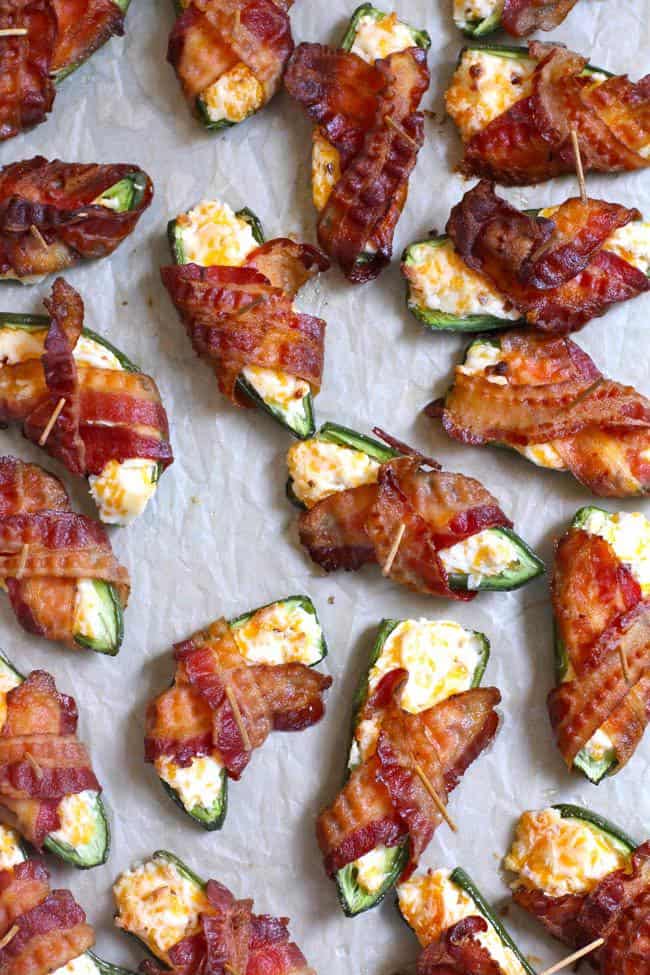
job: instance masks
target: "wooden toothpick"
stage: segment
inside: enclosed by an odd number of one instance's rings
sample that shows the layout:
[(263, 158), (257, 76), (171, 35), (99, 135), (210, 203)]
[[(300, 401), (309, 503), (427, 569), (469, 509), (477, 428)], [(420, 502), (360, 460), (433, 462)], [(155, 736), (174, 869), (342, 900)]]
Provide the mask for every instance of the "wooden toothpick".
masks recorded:
[(47, 249), (48, 245), (38, 228), (35, 224), (30, 224), (30, 232), (35, 239), (36, 239), (43, 249)]
[(19, 580), (22, 578), (24, 571), (26, 566), (29, 548), (29, 543), (24, 543), (21, 550), (19, 563), (15, 578)]
[(625, 652), (622, 646), (619, 646), (619, 654), (621, 665), (622, 670), (625, 681), (628, 686), (631, 684), (629, 669), (627, 660)]
[(543, 971), (540, 975), (551, 975), (571, 965), (576, 961), (596, 950), (603, 945), (605, 939), (601, 937), (597, 939), (581, 949), (577, 951), (548, 968)]
[(41, 436), (38, 441), (39, 446), (44, 446), (66, 402), (65, 397), (61, 397), (51, 415)]
[(450, 816), (445, 805), (434, 788), (422, 767), (416, 763), (415, 768), (416, 772), (430, 795), (443, 818), (453, 832), (458, 832), (458, 827)]
[(41, 780), (43, 776), (43, 772), (41, 766), (30, 752), (26, 750), (25, 755), (27, 760), (32, 767), (38, 779)]
[(231, 687), (227, 685), (226, 690), (226, 695), (230, 704), (243, 741), (244, 745), (246, 751), (252, 751), (252, 746), (237, 702)]
[(586, 205), (588, 201), (585, 178), (579, 145), (577, 132), (575, 128), (571, 128), (570, 132), (573, 149), (577, 175), (580, 191), (581, 202)]
[(6, 947), (19, 931), (20, 929), (18, 925), (14, 924), (0, 941), (0, 949)]
[(23, 36), (28, 35), (28, 29), (23, 27), (17, 27), (13, 28), (8, 28), (0, 29), (0, 37)]
[(397, 530), (387, 558), (382, 568), (382, 573), (384, 576), (388, 576), (390, 572), (402, 540), (405, 530), (405, 523), (401, 522)]

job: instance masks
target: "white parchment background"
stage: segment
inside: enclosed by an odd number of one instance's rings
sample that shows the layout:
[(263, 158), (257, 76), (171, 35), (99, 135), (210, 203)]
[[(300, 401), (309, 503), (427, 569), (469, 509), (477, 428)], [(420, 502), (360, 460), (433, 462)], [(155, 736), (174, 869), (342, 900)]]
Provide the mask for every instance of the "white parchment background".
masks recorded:
[[(110, 259), (71, 270), (67, 277), (84, 295), (88, 325), (104, 334), (157, 379), (169, 414), (176, 459), (144, 517), (129, 528), (111, 530), (113, 547), (131, 572), (133, 587), (122, 651), (117, 658), (72, 651), (31, 638), (19, 629), (4, 598), (0, 606), (0, 646), (23, 671), (46, 666), (79, 703), (82, 736), (89, 744), (110, 811), (114, 836), (107, 865), (85, 874), (50, 861), (57, 883), (70, 886), (98, 928), (98, 951), (114, 963), (135, 964), (139, 953), (111, 925), (111, 884), (117, 873), (156, 848), (169, 847), (203, 875), (219, 878), (241, 896), (254, 896), (257, 910), (292, 917), (291, 931), (319, 974), (386, 975), (416, 959), (418, 945), (388, 897), (380, 908), (351, 921), (343, 917), (322, 867), (314, 835), (314, 816), (338, 789), (345, 757), (351, 698), (380, 617), (445, 616), (486, 632), (493, 645), (486, 680), (503, 690), (503, 726), (493, 748), (472, 767), (450, 801), (459, 835), (441, 826), (424, 858), (425, 866), (464, 865), (493, 902), (508, 895), (498, 867), (519, 811), (561, 800), (587, 803), (641, 837), (648, 836), (650, 735), (625, 771), (597, 788), (567, 773), (551, 738), (544, 700), (553, 680), (550, 607), (544, 578), (513, 594), (482, 594), (468, 607), (417, 596), (382, 579), (376, 569), (325, 577), (297, 546), (294, 511), (284, 500), (286, 433), (258, 411), (237, 411), (219, 395), (209, 367), (196, 359), (158, 277), (158, 266), (167, 262), (166, 220), (207, 196), (256, 210), (269, 237), (293, 233), (314, 241), (314, 219), (309, 190), (309, 123), (284, 93), (256, 117), (223, 134), (209, 135), (191, 118), (165, 56), (172, 4), (133, 0), (125, 38), (114, 40), (61, 87), (49, 122), (0, 146), (1, 164), (40, 154), (72, 161), (134, 162), (155, 180), (156, 198), (134, 233)], [(222, 832), (206, 833), (183, 816), (164, 794), (151, 768), (142, 763), (144, 702), (164, 687), (172, 674), (170, 645), (220, 615), (230, 615), (301, 590), (314, 597), (331, 649), (324, 667), (335, 677), (324, 722), (304, 734), (274, 735), (254, 757), (241, 783), (232, 785), (230, 812)], [(326, 371), (317, 406), (318, 422), (330, 418), (367, 432), (375, 423), (437, 455), (446, 467), (477, 476), (497, 495), (518, 529), (550, 564), (553, 539), (589, 495), (567, 476), (543, 471), (504, 452), (465, 448), (451, 442), (419, 413), (428, 400), (443, 393), (466, 339), (426, 333), (407, 313), (397, 261), (375, 283), (353, 289), (335, 269), (302, 292), (301, 306), (328, 321)], [(423, 105), (438, 115), (426, 120), (426, 136), (395, 241), (395, 252), (444, 223), (465, 185), (452, 171), (460, 152), (452, 123), (441, 121), (442, 96), (463, 39), (452, 24), (448, 0), (401, 0), (399, 15), (431, 33), (432, 84)], [(552, 37), (590, 55), (593, 63), (636, 78), (650, 70), (648, 0), (583, 0)], [(650, 295), (617, 308), (585, 329), (577, 339), (609, 375), (649, 392)], [(299, 0), (291, 13), (295, 40), (338, 41), (355, 4)], [(650, 211), (650, 176), (644, 173), (589, 180), (590, 193)], [(562, 956), (562, 949), (513, 908), (506, 923), (541, 967)], [(14, 432), (1, 432), (1, 447), (62, 474), (78, 506), (92, 514), (84, 486)], [(5, 285), (0, 295), (2, 310), (36, 312), (49, 287)], [(575, 192), (569, 178), (507, 195), (519, 205), (547, 205)], [(620, 507), (649, 511), (648, 502), (632, 501)]]

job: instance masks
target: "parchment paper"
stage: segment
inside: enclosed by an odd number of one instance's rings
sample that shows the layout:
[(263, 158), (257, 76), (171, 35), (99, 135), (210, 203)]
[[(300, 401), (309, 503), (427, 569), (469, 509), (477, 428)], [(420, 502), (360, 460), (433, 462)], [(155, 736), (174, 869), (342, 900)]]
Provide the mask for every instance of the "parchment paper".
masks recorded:
[[(85, 874), (48, 858), (57, 883), (71, 888), (98, 929), (98, 952), (111, 961), (136, 965), (139, 951), (113, 927), (111, 885), (118, 872), (159, 847), (171, 848), (201, 874), (218, 878), (240, 896), (254, 896), (257, 911), (290, 916), (292, 933), (319, 974), (387, 975), (417, 957), (417, 941), (399, 917), (390, 895), (381, 907), (353, 920), (344, 919), (322, 867), (314, 835), (314, 817), (339, 788), (345, 757), (352, 695), (382, 616), (449, 618), (486, 632), (493, 646), (485, 681), (501, 687), (503, 724), (493, 749), (476, 761), (452, 797), (450, 809), (461, 830), (438, 829), (422, 866), (465, 866), (492, 902), (508, 897), (499, 866), (518, 813), (556, 801), (585, 802), (642, 838), (649, 834), (650, 735), (625, 770), (599, 787), (567, 773), (552, 740), (544, 700), (553, 680), (551, 614), (545, 578), (511, 594), (482, 594), (468, 607), (417, 596), (381, 578), (376, 568), (325, 577), (296, 544), (295, 513), (284, 498), (286, 433), (259, 411), (237, 411), (219, 395), (209, 367), (196, 358), (159, 279), (158, 266), (167, 262), (166, 221), (202, 198), (215, 196), (258, 213), (269, 237), (294, 233), (313, 241), (315, 223), (309, 188), (310, 126), (285, 93), (253, 119), (222, 134), (208, 135), (190, 115), (165, 55), (172, 3), (132, 0), (125, 39), (113, 40), (61, 86), (50, 121), (0, 147), (2, 164), (40, 154), (72, 161), (135, 162), (151, 173), (157, 197), (133, 234), (111, 258), (71, 270), (66, 276), (86, 300), (87, 325), (103, 333), (157, 379), (170, 417), (176, 459), (144, 516), (130, 527), (110, 530), (114, 549), (131, 571), (133, 586), (124, 644), (118, 658), (68, 650), (23, 634), (4, 599), (0, 600), (0, 646), (23, 671), (46, 666), (79, 703), (81, 735), (89, 744), (111, 813), (113, 844), (108, 864)], [(324, 666), (335, 678), (324, 721), (304, 734), (273, 734), (230, 792), (230, 808), (223, 831), (207, 834), (175, 808), (142, 758), (144, 704), (172, 677), (171, 644), (220, 615), (231, 616), (293, 592), (308, 592), (318, 608), (331, 650)], [(368, 432), (375, 423), (435, 454), (447, 468), (478, 476), (496, 495), (522, 535), (551, 563), (552, 540), (590, 496), (567, 475), (545, 472), (507, 453), (454, 445), (419, 410), (443, 391), (468, 338), (430, 334), (407, 314), (397, 261), (376, 282), (354, 289), (335, 269), (302, 291), (300, 306), (328, 321), (326, 369), (316, 414)], [(442, 122), (442, 96), (463, 39), (451, 21), (450, 0), (401, 0), (399, 15), (432, 34), (432, 83), (423, 105), (437, 116), (426, 120), (426, 136), (394, 243), (396, 258), (408, 243), (443, 225), (467, 184), (451, 172), (459, 157), (459, 143), (451, 121)], [(637, 78), (650, 70), (650, 21), (647, 0), (582, 0), (552, 37), (590, 56), (592, 63)], [(609, 375), (648, 391), (650, 295), (616, 309), (583, 330), (577, 340)], [(291, 13), (295, 40), (339, 41), (355, 2), (299, 0)], [(650, 211), (650, 178), (644, 173), (589, 180), (590, 193)], [(85, 486), (15, 432), (2, 432), (2, 447), (62, 475), (80, 509), (94, 513)], [(519, 943), (543, 966), (562, 956), (563, 949), (513, 908), (506, 920)], [(2, 310), (36, 312), (52, 282), (31, 288), (7, 284), (0, 292)], [(576, 192), (573, 179), (507, 194), (518, 206), (548, 205)], [(650, 511), (647, 501), (606, 506)]]

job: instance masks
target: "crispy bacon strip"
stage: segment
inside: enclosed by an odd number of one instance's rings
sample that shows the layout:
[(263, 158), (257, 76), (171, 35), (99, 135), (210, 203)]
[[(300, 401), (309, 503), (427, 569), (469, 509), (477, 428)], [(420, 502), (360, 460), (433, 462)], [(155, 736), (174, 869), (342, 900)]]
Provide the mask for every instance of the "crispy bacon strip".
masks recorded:
[(300, 539), (314, 561), (327, 571), (356, 569), (369, 561), (385, 565), (399, 527), (405, 525), (403, 537), (390, 569), (390, 577), (414, 590), (461, 600), (473, 599), (477, 593), (452, 590), (438, 552), (489, 527), (511, 525), (493, 496), (477, 481), (459, 474), (421, 470), (422, 459), (416, 455), (397, 458), (382, 465), (379, 471), (378, 483), (341, 491), (327, 497), (299, 517)]
[(620, 869), (609, 874), (588, 894), (575, 894), (557, 898), (549, 897), (541, 890), (518, 887), (512, 897), (518, 904), (538, 919), (556, 937), (573, 947), (582, 947), (603, 936), (605, 944), (589, 958), (602, 975), (647, 975), (650, 956), (650, 843), (646, 842), (633, 851), (630, 870)]
[(483, 274), (509, 299), (531, 325), (558, 333), (574, 331), (591, 319), (602, 315), (611, 304), (627, 300), (650, 289), (650, 281), (642, 272), (606, 248), (606, 241), (612, 232), (641, 217), (640, 211), (591, 199), (585, 205), (580, 199), (570, 199), (561, 205), (551, 219), (526, 215), (496, 195), (493, 184), (481, 180), (452, 210), (446, 229), (459, 254), (470, 268)]
[(300, 286), (315, 274), (328, 269), (330, 261), (316, 248), (278, 237), (252, 252), (244, 267), (178, 265), (161, 268), (161, 277), (177, 309), (196, 352), (211, 362), (221, 391), (236, 405), (250, 407), (254, 405), (236, 383), (244, 367), (252, 365), (281, 371), (306, 381), (315, 393), (319, 391), (323, 367), (325, 322), (294, 310), (292, 300)]
[(482, 917), (473, 915), (463, 919), (445, 930), (439, 940), (426, 946), (417, 962), (417, 975), (502, 975), (502, 969), (488, 951), (476, 938), (477, 934), (487, 931), (488, 927), (487, 921)]
[(167, 60), (174, 68), (188, 100), (193, 108), (198, 97), (236, 65), (243, 64), (249, 69), (263, 88), (265, 105), (278, 90), (286, 63), (293, 49), (293, 42), (287, 9), (291, 5), (265, 0), (193, 0), (178, 17), (169, 37)]
[(38, 860), (27, 860), (11, 868), (0, 870), (0, 944), (14, 928), (14, 933), (0, 949), (0, 969), (4, 975), (45, 975), (66, 965), (92, 947), (95, 941), (93, 929), (86, 923), (86, 915), (67, 890), (50, 890), (48, 870)]
[[(529, 53), (537, 62), (532, 80), (532, 94), (521, 99), (475, 134), (466, 143), (461, 169), (465, 175), (485, 177), (506, 185), (524, 185), (544, 181), (562, 173), (575, 172), (575, 161), (570, 129), (576, 130), (584, 170), (607, 172), (645, 168), (649, 164), (645, 150), (650, 142), (650, 74), (634, 84), (625, 76), (614, 76), (595, 86), (592, 77), (583, 73), (588, 60), (556, 44), (529, 42)], [(529, 0), (514, 0), (515, 6), (528, 6)]]
[(75, 290), (60, 277), (54, 283), (51, 300), (44, 302), (50, 313), (50, 324), (42, 358), (23, 361), (16, 364), (0, 364), (0, 422), (23, 422), (25, 436), (38, 443), (62, 397), (65, 403), (49, 433), (45, 446), (48, 453), (62, 461), (71, 472), (81, 475), (100, 474), (109, 460), (121, 461), (139, 457), (158, 462), (165, 468), (173, 461), (167, 417), (155, 381), (142, 373), (77, 365), (72, 353), (82, 329), (84, 310), (82, 299)]
[(428, 789), (427, 781), (444, 804), (469, 766), (488, 745), (496, 734), (498, 719), (494, 709), (501, 699), (497, 688), (475, 689), (458, 694), (419, 714), (406, 713), (398, 704), (399, 686), (403, 681), (404, 671), (385, 676), (389, 692), (388, 702), (380, 689), (365, 705), (363, 717), (376, 720), (380, 728), (376, 749), (354, 769), (333, 804), (320, 814), (317, 824), (317, 834), (327, 872), (331, 875), (380, 844), (393, 846), (409, 837), (411, 871), (443, 818)]
[(331, 679), (302, 664), (293, 663), (274, 665), (248, 664), (240, 653), (227, 621), (221, 619), (174, 647), (177, 666), (174, 685), (149, 704), (146, 713), (145, 760), (150, 763), (163, 756), (172, 757), (179, 765), (188, 766), (195, 755), (210, 754), (219, 760), (231, 778), (238, 779), (249, 762), (252, 750), (261, 746), (272, 731), (298, 731), (317, 723), (324, 713), (323, 693), (331, 684)]
[(501, 26), (510, 34), (517, 37), (523, 37), (537, 30), (550, 31), (561, 23), (576, 4), (578, 0), (505, 0), (501, 18)]
[(119, 212), (94, 203), (106, 190), (127, 176), (140, 171), (138, 166), (126, 164), (88, 164), (68, 163), (37, 156), (31, 159), (7, 165), (0, 170), (0, 275), (20, 278), (57, 272), (75, 264), (80, 260), (107, 256), (133, 231), (140, 217), (153, 198), (153, 185), (148, 177), (142, 200), (136, 209)]
[(88, 790), (100, 792), (101, 788), (91, 768), (87, 749), (76, 739), (77, 713), (74, 699), (58, 692), (52, 677), (44, 671), (33, 671), (23, 683), (9, 691), (6, 697), (6, 716), (0, 732), (0, 804), (13, 813), (19, 830), (34, 846), (41, 847), (47, 834), (59, 828), (58, 805), (65, 796)]
[(457, 367), (453, 385), (442, 403), (432, 403), (426, 410), (432, 417), (441, 419), (445, 431), (456, 440), (477, 446), (492, 443), (506, 444), (514, 448), (548, 443), (558, 452), (566, 468), (593, 493), (601, 496), (624, 497), (646, 493), (650, 486), (650, 470), (645, 454), (650, 446), (650, 401), (634, 389), (604, 377), (587, 354), (569, 339), (516, 330), (500, 334), (500, 361), (482, 372), (469, 374)]
[(128, 572), (115, 559), (107, 536), (101, 525), (72, 511), (68, 496), (59, 481), (39, 467), (27, 464), (11, 457), (1, 457), (0, 462), (0, 578), (5, 579), (10, 600), (19, 622), (28, 632), (72, 644), (74, 609), (77, 580), (83, 578), (98, 578), (114, 584), (123, 607), (127, 603), (130, 586)]
[(286, 89), (302, 106), (313, 121), (317, 122), (341, 156), (341, 175), (319, 217), (318, 238), (325, 251), (338, 262), (347, 278), (354, 283), (369, 281), (376, 277), (391, 258), (393, 235), (408, 193), (408, 181), (424, 139), (423, 116), (417, 109), (429, 82), (425, 51), (415, 47), (391, 55), (370, 65), (354, 54), (317, 44), (300, 44), (291, 57), (285, 78)]
[[(549, 713), (560, 750), (568, 766), (599, 727), (604, 725), (616, 748), (618, 766), (625, 764), (634, 752), (650, 719), (650, 600), (644, 600), (638, 584), (605, 539), (572, 527), (558, 542), (552, 588), (553, 604), (559, 639), (564, 647), (571, 669), (570, 677), (550, 692), (548, 700)], [(625, 673), (621, 659), (623, 654), (626, 662)]]

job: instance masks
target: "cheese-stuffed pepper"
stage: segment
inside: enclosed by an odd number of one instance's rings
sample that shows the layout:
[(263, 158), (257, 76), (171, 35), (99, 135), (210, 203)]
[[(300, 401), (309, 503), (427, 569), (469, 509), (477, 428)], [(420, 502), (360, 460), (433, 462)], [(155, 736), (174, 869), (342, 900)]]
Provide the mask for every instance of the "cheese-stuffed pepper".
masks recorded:
[(318, 240), (324, 250), (337, 262), (350, 282), (357, 283), (373, 280), (390, 261), (394, 232), (408, 195), (408, 182), (424, 138), (424, 114), (417, 109), (430, 81), (425, 55), (430, 45), (429, 35), (366, 3), (356, 10), (339, 49), (306, 42), (298, 46), (289, 63), (285, 79), (286, 88), (316, 125), (313, 135), (312, 166), (312, 194), (318, 214)]
[(150, 204), (153, 196), (153, 185), (149, 177), (136, 166), (127, 164), (90, 164), (68, 163), (37, 156), (29, 160), (9, 164), (0, 169), (0, 280), (15, 280), (27, 284), (39, 282), (43, 277), (63, 270), (86, 259), (97, 259), (111, 254), (124, 239), (132, 233), (140, 217)]
[(220, 130), (239, 123), (265, 106), (279, 88), (287, 61), (294, 47), (288, 11), (294, 0), (176, 0), (178, 17), (169, 37), (167, 59), (174, 68), (190, 107), (208, 130)]
[(45, 849), (77, 867), (88, 868), (103, 864), (108, 856), (110, 841), (109, 827), (101, 796), (101, 787), (91, 767), (88, 751), (76, 736), (78, 715), (75, 699), (59, 692), (52, 677), (44, 671), (33, 671), (25, 679), (4, 656), (0, 655), (0, 808), (9, 813), (22, 836), (38, 849)]
[(318, 249), (280, 237), (265, 242), (261, 223), (248, 208), (234, 213), (230, 207), (217, 201), (204, 201), (170, 222), (167, 230), (176, 267), (162, 268), (162, 279), (184, 323), (197, 354), (207, 359), (213, 366), (220, 390), (238, 406), (262, 408), (297, 437), (309, 436), (314, 430), (313, 397), (320, 388), (324, 358), (325, 322), (296, 310), (293, 300), (301, 286), (314, 275), (329, 269), (329, 261)]
[(548, 697), (549, 714), (560, 752), (569, 768), (577, 768), (595, 783), (619, 770), (632, 758), (650, 718), (650, 523), (641, 513), (611, 512), (595, 507), (579, 509), (568, 530), (557, 543), (552, 589), (552, 599), (556, 630), (555, 647), (557, 686)]
[(544, 571), (544, 566), (518, 535), (492, 495), (479, 482), (464, 475), (440, 471), (436, 463), (387, 436), (383, 443), (328, 422), (315, 437), (292, 445), (287, 456), (290, 477), (287, 488), (288, 498), (305, 510), (298, 521), (300, 540), (312, 559), (328, 572), (340, 569), (355, 570), (367, 563), (378, 563), (389, 577), (419, 592), (461, 600), (471, 600), (479, 590), (510, 590), (520, 587)]
[(83, 326), (84, 308), (80, 295), (60, 278), (54, 284), (51, 299), (44, 301), (51, 317), (0, 313), (0, 422), (21, 422), (25, 436), (64, 463), (72, 473), (86, 476), (102, 522), (127, 525), (143, 511), (156, 489), (162, 473), (173, 460), (166, 414), (155, 381), (103, 338)]
[(5, 456), (0, 458), (0, 580), (9, 597), (13, 611), (22, 627), (28, 632), (78, 648), (85, 648), (112, 655), (117, 654), (123, 639), (123, 610), (127, 603), (130, 586), (128, 571), (117, 562), (103, 526), (72, 511), (67, 493), (59, 480), (38, 466)]
[(19, 0), (2, 4), (0, 11), (0, 74), (4, 80), (0, 99), (0, 139), (7, 139), (43, 121), (52, 108), (56, 93), (56, 85), (71, 73), (113, 35), (121, 35), (129, 0)]
[(433, 419), (440, 420), (447, 434), (460, 442), (476, 446), (489, 445), (506, 447), (519, 453), (538, 466), (559, 471), (569, 471), (596, 496), (629, 497), (647, 494), (650, 487), (650, 401), (634, 389), (604, 377), (589, 356), (570, 339), (515, 330), (495, 337), (476, 339), (469, 347), (462, 363), (456, 367), (454, 382), (443, 399), (432, 402), (425, 410)]
[(318, 722), (324, 713), (323, 695), (333, 681), (312, 669), (326, 656), (326, 644), (314, 606), (307, 596), (291, 596), (228, 621), (221, 619), (174, 647), (176, 666), (174, 684), (148, 704), (145, 729), (145, 760), (153, 764), (167, 792), (190, 817), (208, 830), (220, 829), (226, 816), (228, 779), (239, 780), (254, 750), (260, 747), (272, 731), (300, 731)]
[(429, 328), (459, 331), (488, 331), (524, 324), (555, 333), (570, 333), (605, 313), (611, 305), (634, 298), (650, 289), (650, 223), (644, 222), (639, 211), (596, 199), (568, 199), (563, 204), (534, 211), (521, 212), (496, 194), (492, 185), (484, 180), (465, 194), (461, 202), (452, 209), (446, 234), (413, 243), (404, 252), (401, 269), (407, 281), (408, 309)]
[[(346, 777), (350, 776), (377, 751), (380, 726), (379, 711), (373, 698), (386, 676), (397, 670), (403, 672), (405, 681), (399, 703), (401, 710), (415, 716), (479, 686), (489, 658), (489, 643), (484, 634), (470, 630), (452, 621), (420, 619), (386, 619), (380, 624), (365, 674), (355, 695), (352, 738), (347, 759)], [(341, 907), (347, 916), (354, 916), (377, 905), (396, 882), (409, 862), (409, 832), (395, 829), (393, 835), (382, 838), (378, 827), (377, 837), (368, 840), (366, 851), (360, 854), (351, 848), (348, 861), (333, 874)], [(466, 699), (478, 708), (489, 707), (490, 698), (496, 699), (496, 692), (486, 695), (481, 692)]]
[(650, 74), (634, 83), (625, 75), (616, 76), (589, 64), (587, 59), (558, 44), (532, 42), (525, 48), (470, 46), (463, 50), (446, 96), (446, 110), (456, 125), (463, 143), (464, 154), (460, 169), (465, 176), (482, 176), (506, 185), (525, 185), (541, 182), (558, 175), (577, 171), (571, 132), (575, 132), (584, 171), (612, 172), (638, 170), (650, 166)]
[(253, 900), (237, 900), (225, 886), (214, 880), (203, 881), (178, 858), (167, 851), (157, 851), (148, 859), (119, 875), (113, 889), (117, 909), (115, 923), (119, 928), (136, 937), (162, 964), (152, 961), (143, 962), (140, 970), (146, 975), (157, 975), (170, 970), (176, 975), (201, 975), (206, 972), (231, 973), (240, 975), (315, 975), (297, 945), (289, 939), (289, 919), (253, 914)]
[(453, 870), (439, 869), (422, 874), (417, 874), (400, 884), (397, 890), (399, 910), (417, 937), (423, 950), (417, 962), (416, 975), (519, 975), (535, 975), (534, 970), (472, 880), (461, 867)]
[(588, 956), (592, 966), (603, 975), (647, 975), (650, 956), (650, 841), (638, 844), (618, 827), (590, 810), (573, 805), (559, 805), (547, 809), (525, 812), (518, 821), (514, 842), (504, 862), (505, 868), (516, 875), (511, 885), (515, 902), (539, 920), (550, 933), (573, 948), (579, 949), (592, 944), (602, 938), (604, 943)]

